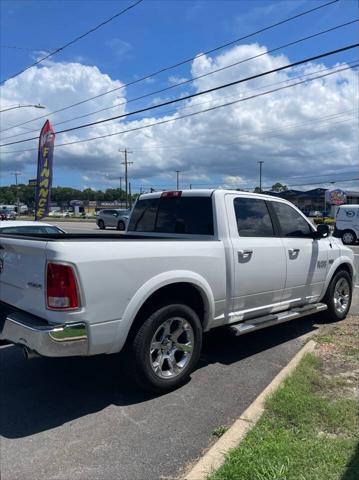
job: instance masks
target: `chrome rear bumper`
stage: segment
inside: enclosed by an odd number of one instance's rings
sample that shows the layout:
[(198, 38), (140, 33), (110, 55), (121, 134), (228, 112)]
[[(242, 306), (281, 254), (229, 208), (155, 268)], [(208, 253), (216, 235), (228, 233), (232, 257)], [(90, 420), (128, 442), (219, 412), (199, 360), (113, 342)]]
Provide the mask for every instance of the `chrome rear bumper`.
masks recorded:
[(24, 312), (12, 312), (6, 316), (2, 330), (0, 333), (0, 340), (5, 340), (15, 344), (19, 344), (44, 356), (53, 357), (78, 356), (88, 355), (88, 337), (86, 323), (72, 323), (60, 325), (51, 325)]

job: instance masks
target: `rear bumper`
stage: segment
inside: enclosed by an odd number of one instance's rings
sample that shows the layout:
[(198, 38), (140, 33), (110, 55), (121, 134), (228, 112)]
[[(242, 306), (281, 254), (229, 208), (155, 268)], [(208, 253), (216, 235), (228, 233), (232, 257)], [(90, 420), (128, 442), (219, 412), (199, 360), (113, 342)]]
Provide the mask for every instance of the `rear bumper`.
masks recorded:
[(81, 322), (61, 325), (51, 325), (39, 318), (24, 312), (17, 311), (13, 311), (5, 315), (2, 331), (0, 329), (0, 340), (8, 341), (12, 343), (19, 344), (44, 356), (53, 357), (79, 356), (88, 355), (88, 336), (86, 324)]

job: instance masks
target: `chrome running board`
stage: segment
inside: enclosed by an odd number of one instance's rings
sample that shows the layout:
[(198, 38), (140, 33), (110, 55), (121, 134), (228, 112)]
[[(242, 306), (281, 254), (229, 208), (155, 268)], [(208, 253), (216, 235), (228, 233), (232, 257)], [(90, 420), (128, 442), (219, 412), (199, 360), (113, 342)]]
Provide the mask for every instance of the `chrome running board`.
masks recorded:
[(230, 330), (235, 336), (239, 336), (248, 333), (267, 327), (276, 325), (320, 312), (328, 309), (327, 305), (322, 303), (315, 303), (317, 304), (312, 304), (301, 307), (294, 308), (286, 311), (274, 314), (271, 314), (228, 326)]

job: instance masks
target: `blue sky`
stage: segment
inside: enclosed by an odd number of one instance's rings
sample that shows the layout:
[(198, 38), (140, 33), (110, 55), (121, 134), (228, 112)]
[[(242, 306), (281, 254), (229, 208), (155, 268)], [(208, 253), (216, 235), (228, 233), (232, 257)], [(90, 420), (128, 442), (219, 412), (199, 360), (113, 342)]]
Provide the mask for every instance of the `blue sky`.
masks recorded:
[[(294, 0), (286, 1), (219, 1), (215, 0), (199, 1), (166, 1), (146, 0), (132, 10), (53, 57), (50, 62), (35, 68), (38, 75), (62, 65), (65, 69), (70, 64), (97, 68), (107, 90), (106, 75), (113, 82), (127, 83), (141, 76), (245, 35), (265, 26), (326, 2)], [(130, 1), (63, 1), (1, 0), (1, 78), (7, 78), (53, 48), (58, 47), (129, 5)], [(212, 169), (213, 159), (209, 161), (207, 170), (205, 159), (201, 158), (200, 166), (194, 170), (193, 165), (199, 155), (204, 156), (203, 150), (182, 152), (180, 157), (163, 150), (160, 156), (146, 160), (139, 159), (141, 148), (154, 148), (155, 144), (144, 145), (144, 140), (138, 145), (138, 136), (127, 145), (135, 150), (132, 159), (136, 162), (133, 171), (135, 185), (169, 185), (172, 171), (181, 169), (184, 183), (226, 184), (227, 176), (238, 177), (237, 172), (231, 172), (233, 162), (223, 166), (223, 172), (217, 167)], [(296, 39), (359, 17), (357, 0), (341, 0), (335, 4), (249, 39), (243, 45), (255, 44), (271, 49)], [(69, 152), (63, 160), (55, 145), (56, 168), (54, 184), (78, 187), (105, 188), (116, 184), (115, 158), (106, 162), (111, 153), (103, 154), (103, 163), (97, 169), (81, 160), (81, 152)], [(281, 51), (291, 62), (358, 41), (358, 23)], [(179, 79), (191, 78), (196, 67), (190, 63), (181, 67), (121, 91), (124, 101), (167, 86)], [(16, 84), (6, 84), (2, 88), (1, 107), (10, 105), (12, 99), (45, 103), (41, 96), (41, 90), (34, 89), (36, 98), (19, 95), (19, 91), (31, 90), (31, 78), (24, 74), (19, 76)], [(23, 157), (19, 163), (19, 155), (6, 154), (1, 184), (14, 183), (10, 172), (16, 169), (22, 171), (24, 180), (31, 177), (36, 170), (34, 155)], [(44, 86), (47, 111), (52, 111), (71, 103), (66, 95), (51, 86), (51, 74)], [(353, 154), (348, 162), (335, 164), (323, 171), (313, 168), (313, 161), (301, 175), (314, 178), (327, 172), (354, 171)], [(11, 115), (1, 114), (1, 129), (38, 116), (38, 111), (19, 110)], [(251, 163), (239, 177), (243, 185), (252, 185), (256, 177), (255, 157), (264, 153), (253, 151)], [(357, 58), (358, 52), (350, 51), (323, 60), (320, 65), (328, 67)], [(173, 89), (170, 94), (161, 96), (161, 101), (198, 90), (199, 84)], [(173, 145), (191, 145), (199, 137), (178, 137), (173, 130), (167, 140)], [(346, 132), (336, 143), (355, 153), (356, 138)], [(300, 176), (299, 158), (292, 158), (292, 168), (287, 168), (282, 181)], [(265, 178), (268, 183), (278, 179), (282, 168), (271, 168), (267, 164)], [(91, 82), (85, 82), (84, 89), (76, 90), (76, 99), (81, 100), (92, 95)], [(289, 108), (286, 118), (280, 119), (283, 125), (304, 121), (293, 114), (291, 119)], [(147, 105), (157, 100), (148, 99), (127, 106), (126, 111)], [(88, 102), (86, 113), (102, 107), (105, 103)], [(231, 47), (210, 56), (214, 62), (222, 54), (233, 52)], [(44, 120), (27, 124), (27, 128), (40, 128)], [(150, 115), (152, 119), (163, 117), (167, 112), (159, 111)], [(73, 109), (62, 119), (77, 115), (79, 111)], [(357, 91), (351, 98), (354, 109), (357, 99)], [(198, 120), (195, 126), (202, 122), (202, 130), (207, 128), (206, 121)], [(108, 97), (109, 106), (116, 98), (117, 94)], [(3, 136), (20, 132), (25, 130), (10, 130)], [(157, 133), (151, 133), (151, 142), (157, 141)], [(37, 87), (45, 79), (36, 76)], [(143, 164), (151, 167), (151, 161), (157, 167), (152, 171)], [(117, 109), (109, 111), (108, 117), (114, 115)], [(109, 173), (102, 178), (100, 174), (108, 169)], [(271, 122), (263, 119), (269, 130)], [(118, 141), (117, 149), (125, 146)], [(328, 113), (337, 113), (328, 107)], [(232, 157), (236, 152), (232, 151), (227, 154)], [(103, 117), (93, 116), (90, 121)], [(16, 150), (13, 145), (6, 150)], [(99, 163), (102, 155), (98, 149)]]

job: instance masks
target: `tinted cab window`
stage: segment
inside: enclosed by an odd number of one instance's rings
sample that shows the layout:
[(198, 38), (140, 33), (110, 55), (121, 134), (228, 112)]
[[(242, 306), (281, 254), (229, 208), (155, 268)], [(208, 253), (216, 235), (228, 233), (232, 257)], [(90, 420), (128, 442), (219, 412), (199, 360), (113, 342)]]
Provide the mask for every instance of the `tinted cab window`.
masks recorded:
[(136, 204), (130, 218), (129, 231), (167, 233), (180, 234), (213, 235), (214, 231), (213, 226), (212, 198), (208, 197), (185, 197), (164, 197), (139, 200)]
[(234, 198), (234, 206), (239, 236), (246, 237), (270, 237), (274, 235), (273, 227), (270, 215), (265, 201), (264, 200), (242, 197)]
[(277, 216), (281, 230), (281, 235), (284, 237), (308, 237), (312, 236), (312, 230), (307, 222), (300, 213), (290, 206), (286, 204), (278, 202), (270, 202)]

